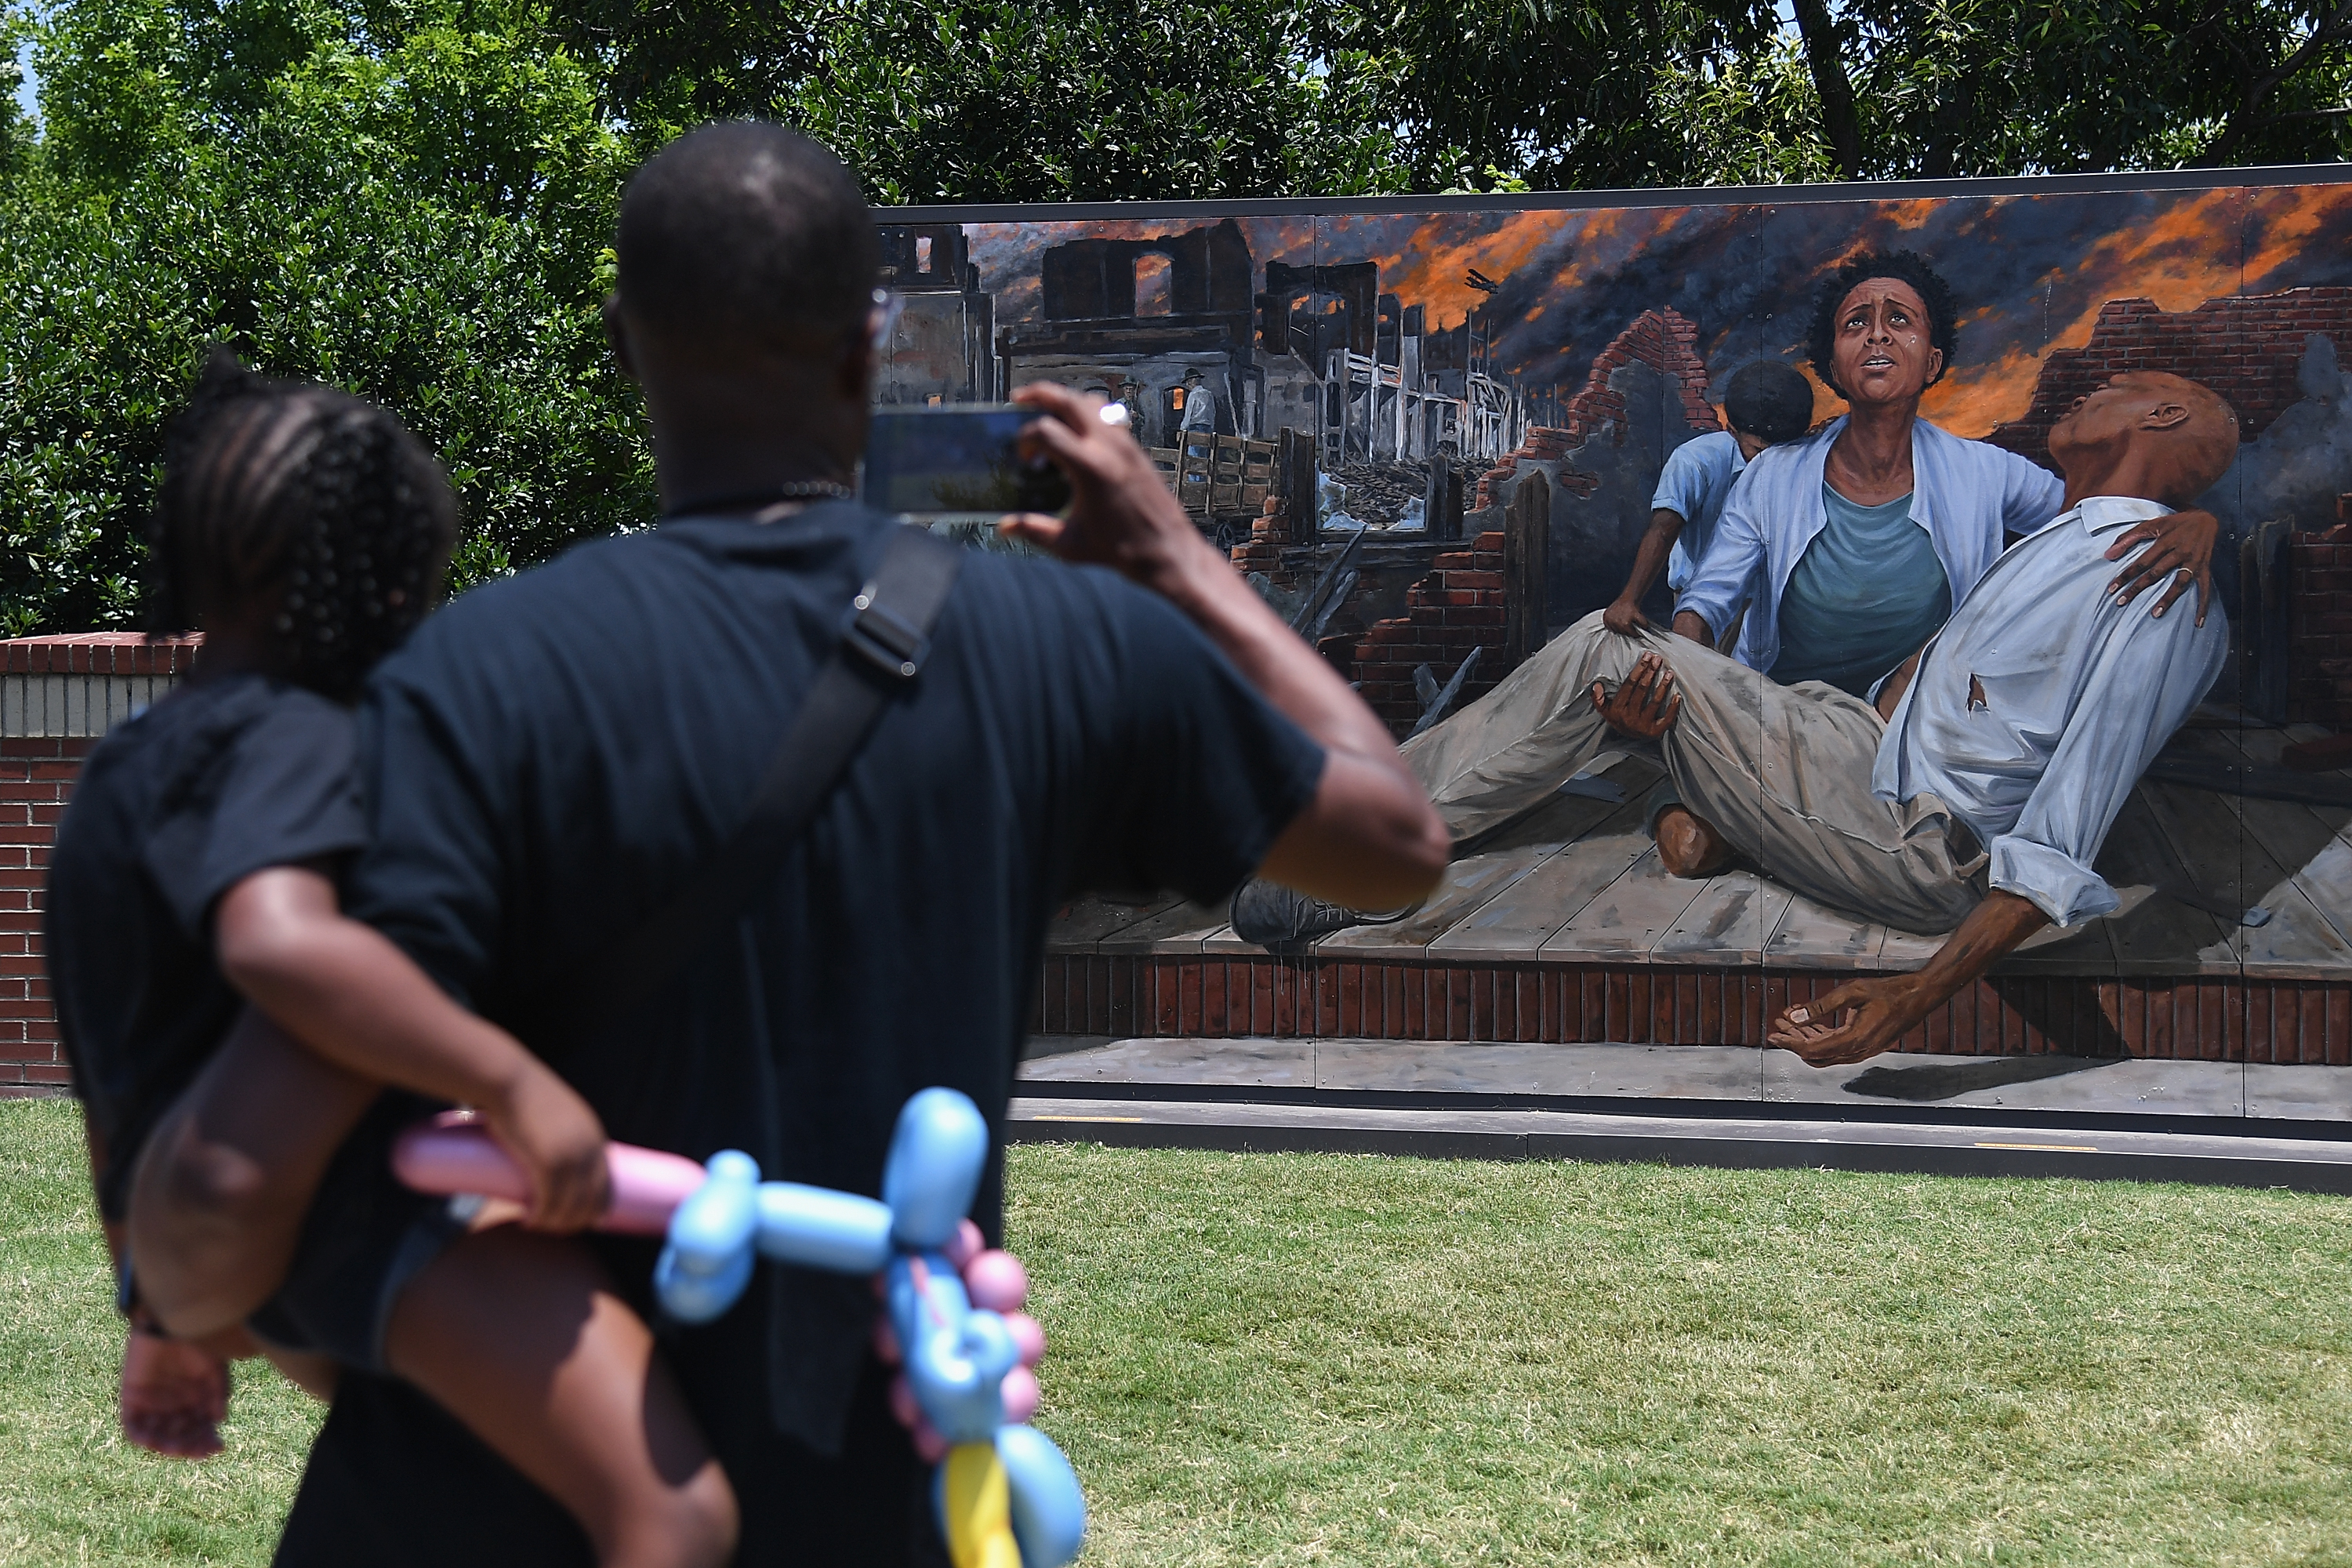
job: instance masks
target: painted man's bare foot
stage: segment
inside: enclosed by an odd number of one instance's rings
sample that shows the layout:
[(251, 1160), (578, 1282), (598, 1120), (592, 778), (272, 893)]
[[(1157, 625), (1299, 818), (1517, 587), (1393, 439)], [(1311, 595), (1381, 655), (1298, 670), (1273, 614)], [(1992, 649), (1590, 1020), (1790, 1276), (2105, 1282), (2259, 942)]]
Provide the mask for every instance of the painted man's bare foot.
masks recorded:
[(1681, 878), (1704, 878), (1715, 875), (1727, 865), (1731, 858), (1730, 845), (1706, 822), (1681, 805), (1671, 805), (1660, 812), (1655, 824), (1655, 837), (1662, 863), (1670, 875)]

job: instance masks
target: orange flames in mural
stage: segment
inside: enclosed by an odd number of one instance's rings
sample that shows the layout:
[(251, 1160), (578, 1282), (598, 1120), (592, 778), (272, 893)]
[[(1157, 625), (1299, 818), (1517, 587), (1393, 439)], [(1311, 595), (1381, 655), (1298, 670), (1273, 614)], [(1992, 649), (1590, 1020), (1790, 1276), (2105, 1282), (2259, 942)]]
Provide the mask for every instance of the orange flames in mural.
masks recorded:
[[(1958, 435), (1979, 436), (2026, 413), (2047, 353), (2086, 344), (2105, 304), (2142, 297), (2167, 312), (2192, 310), (2210, 299), (2336, 279), (2339, 264), (2317, 265), (2352, 233), (2352, 185), (2324, 185), (1859, 202), (1366, 215), (1242, 219), (1261, 279), (1265, 262), (1377, 262), (1382, 292), (1425, 310), (1430, 329), (1454, 327), (1480, 306), (1497, 305), (1502, 365), (1535, 384), (1581, 382), (1596, 351), (1644, 309), (1673, 307), (1700, 325), (1700, 346), (1717, 375), (1759, 352), (1801, 363), (1803, 328), (1814, 283), (1850, 256), (1870, 248), (1916, 248), (1948, 277), (1962, 301), (1960, 353), (1950, 374), (1927, 395), (1922, 412)], [(1177, 233), (1215, 219), (1149, 219), (971, 226), (1000, 322), (1021, 319), (1036, 310), (1039, 258), (1046, 247), (1077, 237), (1142, 237)], [(1495, 295), (1469, 281), (1473, 270), (1505, 286)], [(1824, 388), (1816, 407), (1825, 415), (1839, 405)]]

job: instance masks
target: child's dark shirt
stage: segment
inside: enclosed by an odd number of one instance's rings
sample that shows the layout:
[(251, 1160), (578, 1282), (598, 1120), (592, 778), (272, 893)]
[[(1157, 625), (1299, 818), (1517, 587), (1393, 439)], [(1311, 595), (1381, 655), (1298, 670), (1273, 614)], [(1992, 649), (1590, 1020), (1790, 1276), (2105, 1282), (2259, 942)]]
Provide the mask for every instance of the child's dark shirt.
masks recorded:
[(104, 1164), (97, 1173), (101, 1212), (119, 1220), (140, 1149), (153, 1125), (217, 1047), (243, 1005), (215, 964), (211, 923), (215, 901), (240, 879), (268, 868), (344, 857), (365, 842), (352, 711), (311, 691), (251, 673), (193, 680), (113, 731), (91, 752), (61, 826), (48, 876), (45, 943), (51, 990), (76, 1089), (102, 1142)]

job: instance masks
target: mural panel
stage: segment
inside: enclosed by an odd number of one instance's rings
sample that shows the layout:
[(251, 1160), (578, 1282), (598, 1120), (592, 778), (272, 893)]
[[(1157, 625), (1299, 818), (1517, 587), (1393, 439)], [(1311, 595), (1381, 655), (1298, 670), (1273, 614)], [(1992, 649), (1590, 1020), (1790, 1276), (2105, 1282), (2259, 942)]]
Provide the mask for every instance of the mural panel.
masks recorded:
[[(2203, 703), (2162, 746), (2106, 836), (2101, 868), (2126, 907), (2028, 943), (1985, 986), (1986, 1024), (1947, 1016), (1930, 1049), (2222, 1052), (2244, 1059), (2352, 1061), (2352, 786), (2326, 737), (2352, 715), (2352, 544), (2341, 528), (2352, 460), (2352, 184), (2200, 184), (2184, 177), (1939, 187), (1935, 194), (1738, 193), (1738, 200), (1346, 204), (885, 215), (887, 279), (908, 300), (877, 393), (886, 404), (998, 400), (1028, 380), (1057, 379), (1121, 401), (1198, 523), (1404, 735), (1466, 708), (1574, 625), (1624, 597), (1663, 630), (1699, 564), (1695, 547), (1630, 583), (1656, 506), (1710, 462), (1740, 485), (1726, 409), (1734, 384), (1800, 388), (1795, 440), (1847, 413), (1811, 353), (1816, 296), (1841, 264), (1864, 252), (1913, 252), (1951, 292), (1956, 339), (1917, 411), (1936, 429), (2057, 471), (2050, 435), (2082, 399), (2126, 372), (2178, 374), (2225, 398), (2238, 425), (2237, 458), (2196, 503), (2219, 520), (2211, 569), (2228, 652)], [(1654, 763), (1615, 759), (1486, 847), (1468, 843), (1441, 898), (1405, 921), (1320, 933), (1305, 951), (1415, 963), (1708, 964), (1770, 974), (1916, 968), (1939, 944), (1790, 886), (1752, 858), (1705, 879), (1643, 868)], [(1737, 1018), (1653, 1014), (1648, 1038), (1756, 1040), (1760, 999)], [(2255, 981), (2319, 986), (2313, 1027), (2253, 1024)], [(1535, 1008), (1521, 1037), (1615, 1037), (1623, 1022), (1573, 1023)], [(1638, 933), (1600, 939), (1612, 888), (1644, 910)], [(2169, 987), (2161, 1009), (2095, 991), (2134, 979)], [(2026, 974), (2057, 986), (2025, 1005)], [(2235, 985), (2221, 1005), (2194, 987)]]

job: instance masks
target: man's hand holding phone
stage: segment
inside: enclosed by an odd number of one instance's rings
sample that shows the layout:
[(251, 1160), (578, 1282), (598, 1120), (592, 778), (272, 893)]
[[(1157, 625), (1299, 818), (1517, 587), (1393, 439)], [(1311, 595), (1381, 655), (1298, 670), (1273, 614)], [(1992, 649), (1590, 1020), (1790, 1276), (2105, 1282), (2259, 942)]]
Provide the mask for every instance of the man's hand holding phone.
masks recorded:
[(1013, 401), (1041, 415), (1023, 431), (1018, 448), (1024, 460), (1049, 459), (1067, 476), (1073, 501), (1062, 518), (1027, 512), (1008, 516), (998, 523), (999, 531), (1071, 563), (1108, 564), (1139, 584), (1176, 598), (1182, 579), (1210, 564), (1232, 574), (1192, 521), (1122, 418), (1105, 419), (1106, 409), (1125, 410), (1121, 405), (1102, 403), (1054, 384), (1037, 382), (1015, 391)]

